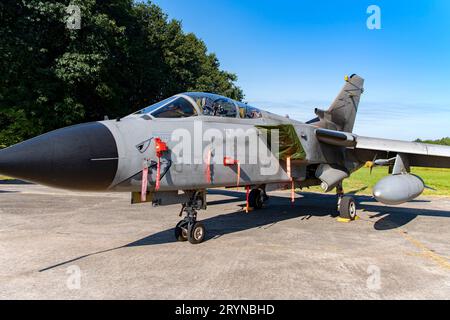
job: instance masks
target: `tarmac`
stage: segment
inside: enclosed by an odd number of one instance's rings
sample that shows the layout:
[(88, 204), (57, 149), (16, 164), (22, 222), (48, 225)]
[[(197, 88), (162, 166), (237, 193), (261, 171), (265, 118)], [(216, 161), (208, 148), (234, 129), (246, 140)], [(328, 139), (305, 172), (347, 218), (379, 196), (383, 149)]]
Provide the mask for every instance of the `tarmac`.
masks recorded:
[(175, 241), (173, 228), (179, 220), (180, 206), (156, 207), (147, 204), (131, 205), (129, 193), (82, 193), (63, 191), (17, 181), (0, 181), (0, 299), (364, 299), (450, 299), (450, 197), (423, 197), (401, 206), (390, 207), (377, 203), (369, 196), (357, 196), (359, 220), (347, 223), (339, 222), (336, 217), (336, 196), (331, 194), (299, 193), (293, 206), (287, 192), (272, 192), (268, 203), (263, 209), (244, 213), (245, 191), (219, 189), (208, 191), (208, 210), (198, 212), (207, 229), (207, 240), (199, 245)]

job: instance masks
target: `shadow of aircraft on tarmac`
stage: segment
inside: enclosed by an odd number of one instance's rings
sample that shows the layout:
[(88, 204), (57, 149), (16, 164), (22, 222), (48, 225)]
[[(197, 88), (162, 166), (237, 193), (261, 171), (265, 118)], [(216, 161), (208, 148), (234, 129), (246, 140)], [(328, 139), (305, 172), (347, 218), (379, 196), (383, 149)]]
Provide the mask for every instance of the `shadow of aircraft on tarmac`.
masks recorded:
[[(270, 195), (268, 206), (256, 211), (244, 213), (245, 192), (240, 192), (221, 189), (208, 190), (208, 194), (226, 196), (226, 199), (209, 201), (208, 206), (237, 202), (241, 202), (237, 211), (218, 215), (202, 220), (207, 230), (207, 236), (204, 242), (216, 239), (224, 235), (255, 228), (262, 228), (267, 229), (279, 222), (292, 219), (309, 219), (314, 216), (335, 218), (338, 214), (336, 208), (336, 195), (305, 192), (301, 193), (302, 197), (296, 200), (295, 204), (291, 205), (288, 197)], [(380, 205), (376, 200), (369, 196), (360, 196), (356, 195), (355, 198), (358, 203), (359, 210), (369, 211), (374, 214), (368, 215), (370, 219), (382, 218), (374, 222), (374, 230), (388, 230), (398, 228), (410, 222), (418, 216), (429, 216), (450, 218), (450, 211), (435, 210), (399, 207), (391, 207)], [(88, 254), (38, 270), (42, 272), (51, 269), (91, 256), (119, 249), (134, 247), (164, 244), (176, 242), (173, 227), (150, 235), (125, 245)], [(415, 200), (411, 202), (430, 202), (426, 200)]]
[[(336, 208), (336, 196), (331, 194), (323, 194), (304, 192), (294, 205), (289, 204), (289, 198), (271, 195), (267, 206), (257, 211), (252, 211), (248, 214), (243, 213), (242, 209), (235, 212), (224, 214), (201, 220), (206, 227), (207, 231), (206, 241), (228, 234), (254, 228), (266, 228), (278, 222), (293, 219), (307, 219), (316, 216), (335, 218), (338, 214)], [(400, 227), (406, 224), (419, 215), (445, 217), (450, 217), (450, 211), (433, 210), (383, 206), (370, 196), (355, 196), (359, 209), (377, 213), (369, 218), (374, 219), (384, 215), (384, 217), (374, 223), (374, 229), (379, 230), (386, 230)], [(128, 247), (163, 244), (164, 243), (176, 242), (173, 229), (167, 229), (131, 243), (126, 246)], [(235, 202), (240, 201), (245, 201), (245, 193), (220, 189), (208, 190), (209, 194), (228, 196), (228, 199), (208, 201), (208, 206)], [(415, 200), (411, 202), (430, 202), (426, 200)]]

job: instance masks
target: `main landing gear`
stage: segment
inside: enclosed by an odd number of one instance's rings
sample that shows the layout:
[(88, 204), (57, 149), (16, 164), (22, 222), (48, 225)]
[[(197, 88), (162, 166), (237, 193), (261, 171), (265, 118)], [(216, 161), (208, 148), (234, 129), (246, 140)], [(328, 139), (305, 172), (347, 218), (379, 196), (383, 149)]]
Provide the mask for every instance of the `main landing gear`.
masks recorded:
[(353, 197), (349, 196), (345, 196), (342, 185), (342, 183), (341, 183), (336, 187), (338, 199), (337, 205), (337, 209), (341, 218), (352, 221), (356, 219), (357, 216), (356, 203)]
[(249, 202), (249, 207), (255, 209), (255, 210), (260, 209), (263, 207), (264, 202), (268, 200), (268, 197), (264, 189), (259, 188), (255, 188), (250, 191), (248, 200)]
[(206, 205), (205, 202), (205, 196), (204, 191), (194, 192), (191, 198), (187, 203), (183, 204), (180, 214), (186, 213), (186, 217), (177, 224), (175, 228), (175, 237), (177, 241), (188, 241), (192, 244), (198, 244), (204, 241), (206, 233), (206, 229), (202, 223), (197, 221), (197, 210), (204, 209)]

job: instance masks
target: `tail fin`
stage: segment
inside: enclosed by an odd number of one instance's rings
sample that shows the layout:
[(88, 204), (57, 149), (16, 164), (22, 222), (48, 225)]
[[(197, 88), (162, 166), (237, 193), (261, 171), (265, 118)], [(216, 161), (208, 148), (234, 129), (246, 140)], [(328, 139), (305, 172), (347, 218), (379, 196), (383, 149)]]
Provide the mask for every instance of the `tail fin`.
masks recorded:
[(307, 122), (309, 124), (313, 124), (322, 128), (339, 131), (352, 132), (361, 95), (364, 91), (363, 85), (365, 80), (354, 73), (351, 77), (346, 76), (345, 79), (346, 83), (327, 111), (322, 110), (315, 108), (316, 118)]

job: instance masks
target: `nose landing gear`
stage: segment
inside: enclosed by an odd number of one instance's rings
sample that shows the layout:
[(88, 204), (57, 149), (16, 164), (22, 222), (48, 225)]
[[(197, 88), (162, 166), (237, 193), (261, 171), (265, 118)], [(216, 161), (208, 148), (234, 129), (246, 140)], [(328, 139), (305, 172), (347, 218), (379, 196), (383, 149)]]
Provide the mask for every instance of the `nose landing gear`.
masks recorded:
[(197, 210), (204, 209), (206, 208), (206, 201), (205, 203), (206, 196), (205, 191), (197, 191), (199, 192), (194, 192), (191, 198), (188, 202), (183, 205), (180, 215), (184, 212), (186, 213), (186, 217), (177, 224), (175, 228), (175, 237), (177, 241), (188, 241), (192, 244), (198, 244), (204, 241), (206, 233), (205, 227), (202, 223), (197, 221)]

